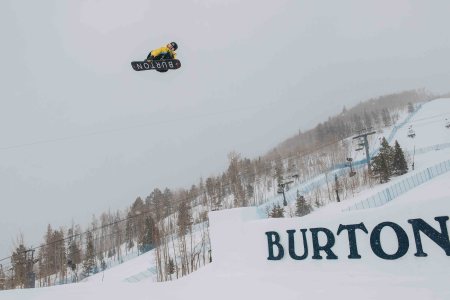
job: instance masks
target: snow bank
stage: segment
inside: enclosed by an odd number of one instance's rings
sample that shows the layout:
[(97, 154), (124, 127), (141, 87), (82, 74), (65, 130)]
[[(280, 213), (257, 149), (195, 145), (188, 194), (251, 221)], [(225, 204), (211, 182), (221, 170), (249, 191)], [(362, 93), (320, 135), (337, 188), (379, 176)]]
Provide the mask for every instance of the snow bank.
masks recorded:
[[(286, 267), (291, 268), (317, 267), (325, 270), (339, 265), (352, 268), (372, 270), (382, 268), (391, 273), (408, 275), (425, 273), (432, 274), (450, 275), (450, 244), (448, 244), (448, 232), (444, 232), (440, 238), (447, 239), (447, 248), (444, 249), (424, 234), (420, 234), (423, 251), (427, 253), (428, 257), (416, 257), (418, 247), (411, 222), (426, 222), (438, 232), (442, 232), (441, 224), (450, 227), (446, 221), (450, 213), (450, 196), (427, 199), (414, 199), (414, 195), (409, 193), (410, 201), (415, 206), (411, 208), (409, 203), (393, 204), (388, 209), (368, 210), (338, 214), (333, 217), (321, 218), (321, 215), (311, 215), (300, 218), (257, 220), (238, 220), (237, 216), (247, 216), (255, 213), (255, 208), (240, 209), (234, 212), (224, 211), (212, 213), (210, 217), (211, 227), (211, 243), (213, 251), (213, 263), (229, 268), (234, 265), (236, 269), (246, 268), (263, 269), (269, 273)], [(344, 229), (338, 230), (341, 225), (362, 224), (367, 232), (357, 228), (353, 235), (356, 240), (358, 259), (352, 258), (349, 237), (349, 230)], [(308, 253), (303, 260), (295, 260), (289, 254), (289, 237), (288, 230), (293, 230), (295, 253), (299, 256), (305, 253), (305, 247)], [(320, 246), (333, 244), (328, 251), (315, 251), (314, 243)], [(381, 250), (389, 259), (379, 257), (376, 252)], [(313, 255), (318, 253), (321, 259), (314, 259)], [(306, 248), (303, 242), (303, 232), (306, 238)], [(280, 249), (284, 250), (284, 256), (280, 258)], [(373, 244), (376, 238), (381, 246)], [(379, 233), (375, 232), (374, 228), (381, 229)], [(441, 216), (441, 221), (434, 220)], [(399, 251), (403, 253), (395, 255)]]

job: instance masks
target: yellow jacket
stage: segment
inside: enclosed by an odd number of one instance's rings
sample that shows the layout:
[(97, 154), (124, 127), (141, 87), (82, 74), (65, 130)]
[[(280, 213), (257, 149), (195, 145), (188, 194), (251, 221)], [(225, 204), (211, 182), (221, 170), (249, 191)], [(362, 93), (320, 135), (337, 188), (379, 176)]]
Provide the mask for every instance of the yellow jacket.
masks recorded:
[(169, 54), (175, 59), (176, 57), (176, 53), (165, 46), (164, 46), (157, 49), (151, 51), (150, 53), (153, 57), (157, 57), (158, 55), (162, 55), (170, 53)]

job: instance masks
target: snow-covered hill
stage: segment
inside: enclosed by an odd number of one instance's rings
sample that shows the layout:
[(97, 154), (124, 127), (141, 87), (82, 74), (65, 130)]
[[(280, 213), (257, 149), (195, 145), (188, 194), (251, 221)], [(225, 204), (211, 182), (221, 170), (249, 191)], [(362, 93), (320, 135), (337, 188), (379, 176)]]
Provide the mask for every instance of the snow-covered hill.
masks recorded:
[[(261, 219), (256, 208), (241, 208), (210, 213), (212, 254), (213, 262), (200, 270), (176, 281), (161, 283), (155, 283), (152, 268), (154, 259), (152, 251), (89, 278), (81, 283), (39, 289), (0, 291), (0, 299), (30, 300), (85, 299), (213, 299), (405, 299), (450, 299), (450, 244), (448, 234), (435, 217), (450, 217), (450, 171), (418, 186), (380, 207), (354, 211), (343, 211), (348, 205), (369, 197), (378, 191), (399, 181), (402, 177), (395, 178), (390, 182), (359, 193), (354, 199), (339, 203), (334, 203), (302, 218), (273, 219)], [(440, 99), (425, 104), (407, 123), (397, 129), (393, 138), (398, 140), (403, 148), (413, 154), (414, 148), (423, 150), (415, 154), (415, 170), (404, 176), (411, 176), (437, 163), (450, 159), (450, 148), (436, 147), (450, 142), (450, 129), (445, 128), (445, 118), (450, 116), (450, 99)], [(319, 251), (323, 259), (313, 259), (314, 251), (312, 230), (325, 227), (331, 231), (335, 242), (329, 247), (338, 259), (326, 259), (327, 251)], [(355, 234), (359, 259), (347, 258), (351, 254), (349, 234), (345, 231), (338, 234), (339, 225), (364, 224), (368, 233), (358, 229)], [(304, 260), (295, 260), (290, 257), (287, 230), (295, 230), (295, 246), (292, 250), (298, 255), (302, 254), (303, 246), (300, 229), (307, 229), (306, 236), (309, 253)], [(419, 245), (410, 220), (421, 219), (434, 229), (437, 242), (422, 232)], [(267, 232), (276, 232), (280, 237), (279, 243), (284, 249), (284, 257), (280, 260), (269, 260), (271, 244)], [(330, 239), (321, 231), (317, 236), (318, 247), (324, 247)], [(389, 257), (398, 256), (394, 259), (382, 259), (375, 253), (379, 246)], [(379, 243), (372, 244), (377, 237), (375, 229), (386, 222), (391, 222), (379, 231)], [(416, 135), (414, 139), (407, 137), (410, 125), (415, 131)], [(428, 256), (422, 257), (414, 255), (420, 252), (419, 246)], [(392, 223), (397, 224), (402, 230), (394, 231)], [(271, 245), (275, 256), (279, 247)], [(450, 221), (445, 221), (446, 228), (450, 227)]]
[[(410, 163), (414, 162), (414, 171), (410, 165), (410, 171), (409, 175), (415, 174), (429, 167), (444, 161), (450, 159), (450, 129), (445, 127), (446, 123), (446, 118), (450, 118), (450, 98), (439, 99), (417, 106), (415, 111), (411, 113), (403, 113), (396, 124), (377, 131), (374, 135), (369, 136), (369, 146), (372, 157), (376, 154), (380, 145), (380, 139), (385, 136), (392, 145), (397, 140), (410, 159)], [(295, 202), (297, 189), (303, 193), (310, 193), (319, 186), (325, 186), (327, 181), (331, 181), (335, 174), (339, 176), (347, 176), (348, 172), (348, 167), (342, 162), (327, 174), (328, 180), (324, 173), (302, 182), (297, 182), (290, 186), (290, 190), (286, 192), (286, 198), (291, 210), (295, 210)], [(357, 151), (356, 152), (354, 147), (349, 155), (353, 160), (354, 168), (366, 168), (365, 151)], [(282, 203), (283, 199), (281, 195), (277, 195), (265, 203), (259, 205), (259, 212), (261, 216), (266, 215), (267, 209), (271, 209), (273, 204)], [(369, 197), (365, 192), (356, 194), (350, 199), (346, 199), (345, 207)], [(382, 185), (378, 185), (372, 188), (368, 192), (374, 194), (388, 185), (400, 181), (403, 177), (393, 178), (389, 184)], [(414, 138), (408, 137), (409, 128), (419, 127)], [(325, 207), (319, 210), (329, 210), (330, 203)], [(352, 143), (351, 136), (346, 142)], [(332, 208), (335, 203), (331, 203)]]
[[(212, 230), (213, 246), (216, 239), (221, 246), (228, 240), (228, 247), (217, 251), (216, 261), (199, 271), (177, 281), (164, 283), (154, 283), (150, 278), (136, 283), (131, 283), (124, 281), (133, 273), (145, 270), (151, 261), (151, 252), (136, 259), (98, 275), (87, 282), (39, 289), (5, 291), (0, 294), (0, 299), (44, 299), (48, 300), (65, 299), (181, 299), (192, 297), (199, 299), (386, 299), (449, 299), (450, 259), (439, 247), (426, 237), (422, 238), (424, 250), (429, 257), (415, 257), (414, 237), (407, 220), (413, 218), (422, 218), (439, 231), (435, 216), (450, 216), (450, 174), (446, 174), (404, 195), (388, 205), (370, 210), (338, 214), (324, 218), (319, 214), (302, 218), (261, 220), (234, 222), (234, 226), (217, 226)], [(340, 259), (334, 261), (328, 260), (315, 261), (311, 259), (303, 262), (287, 258), (278, 262), (267, 261), (267, 247), (264, 233), (269, 230), (282, 232), (288, 229), (323, 227), (331, 229), (336, 233), (339, 224), (352, 224), (364, 222), (370, 231), (377, 224), (384, 221), (395, 222), (407, 230), (410, 246), (405, 256), (396, 261), (385, 261), (370, 253), (368, 235), (358, 234), (358, 249), (363, 259), (354, 261), (347, 259), (348, 251), (347, 235), (340, 236), (333, 250)], [(243, 209), (220, 212), (219, 220), (228, 220)], [(386, 251), (395, 251), (391, 232), (386, 232)], [(242, 213), (248, 216), (249, 212)]]

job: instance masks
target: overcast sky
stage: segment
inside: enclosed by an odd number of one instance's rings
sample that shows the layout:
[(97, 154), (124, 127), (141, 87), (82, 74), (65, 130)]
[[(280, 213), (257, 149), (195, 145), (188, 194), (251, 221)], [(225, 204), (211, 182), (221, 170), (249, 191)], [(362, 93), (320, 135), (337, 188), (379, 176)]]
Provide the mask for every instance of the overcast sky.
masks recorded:
[[(393, 92), (424, 87), (437, 93), (450, 91), (450, 32), (450, 1), (379, 0), (375, 1), (200, 0), (154, 1), (81, 0), (77, 1), (43, 0), (1, 0), (0, 5), (0, 208), (0, 253), (2, 257), (10, 254), (13, 240), (21, 230), (28, 246), (36, 246), (41, 240), (49, 223), (56, 227), (70, 224), (72, 220), (85, 226), (93, 214), (125, 208), (138, 196), (145, 198), (155, 187), (188, 187), (200, 178), (219, 174), (227, 165), (227, 153), (234, 150), (251, 159), (264, 153), (300, 129), (306, 130), (331, 115), (362, 100)], [(150, 50), (170, 42), (177, 41), (182, 68), (165, 73), (132, 71), (130, 61), (144, 59)]]

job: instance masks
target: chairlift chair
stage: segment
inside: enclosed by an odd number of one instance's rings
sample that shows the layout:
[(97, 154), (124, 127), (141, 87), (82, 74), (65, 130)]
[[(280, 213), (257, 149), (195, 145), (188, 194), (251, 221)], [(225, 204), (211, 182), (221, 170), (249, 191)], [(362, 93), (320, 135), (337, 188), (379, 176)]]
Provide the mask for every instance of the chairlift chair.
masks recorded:
[(360, 137), (356, 139), (355, 140), (357, 145), (359, 146), (363, 146), (365, 145), (365, 141), (364, 138)]
[(415, 131), (411, 128), (409, 128), (408, 133), (408, 137), (413, 138), (414, 138), (416, 134), (415, 135)]

